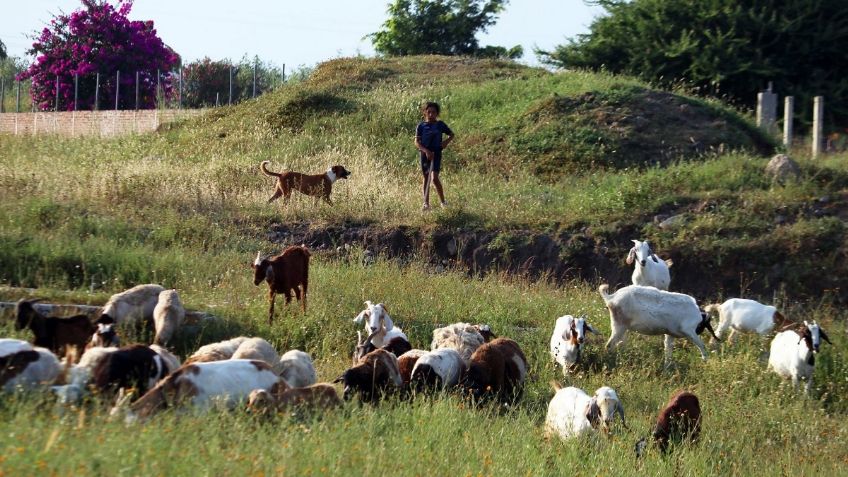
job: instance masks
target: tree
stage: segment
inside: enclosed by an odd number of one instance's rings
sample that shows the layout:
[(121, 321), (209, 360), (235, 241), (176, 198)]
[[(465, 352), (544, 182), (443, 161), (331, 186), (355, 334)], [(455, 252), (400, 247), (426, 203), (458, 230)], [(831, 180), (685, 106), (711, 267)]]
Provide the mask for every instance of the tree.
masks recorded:
[(480, 47), (475, 35), (479, 32), (484, 32), (497, 21), (497, 16), (503, 9), (508, 0), (395, 0), (388, 8), (389, 19), (383, 24), (380, 31), (368, 35), (378, 53), (391, 56), (400, 56), (422, 54), (461, 55), (518, 58), (524, 53), (519, 45), (511, 48), (492, 46)]
[(81, 0), (83, 8), (75, 11), (69, 15), (63, 14), (57, 16), (38, 34), (28, 54), (36, 56), (36, 61), (23, 73), (19, 75), (19, 79), (32, 78), (31, 95), (38, 108), (43, 110), (52, 109), (55, 101), (57, 77), (59, 86), (59, 109), (73, 110), (74, 88), (74, 76), (79, 75), (78, 100), (80, 110), (94, 107), (96, 82), (95, 74), (100, 73), (98, 108), (114, 108), (118, 82), (117, 73), (120, 72), (119, 109), (135, 108), (136, 71), (139, 75), (140, 108), (148, 108), (156, 106), (157, 69), (162, 75), (158, 80), (167, 96), (172, 91), (171, 82), (173, 76), (170, 72), (179, 62), (179, 56), (158, 37), (152, 21), (131, 21), (127, 17), (132, 7), (132, 0), (119, 1), (117, 9), (105, 0)]
[(796, 96), (796, 103), (805, 112), (811, 110), (812, 96), (826, 95), (829, 122), (845, 126), (848, 118), (848, 11), (843, 0), (599, 0), (594, 3), (603, 7), (608, 14), (593, 21), (589, 32), (549, 51), (536, 51), (542, 61), (562, 68), (581, 68), (633, 75), (666, 87), (682, 83), (699, 92), (726, 98), (736, 104), (751, 107), (756, 103), (756, 95), (772, 81), (777, 93)]
[(253, 97), (253, 82), (254, 66), (256, 70), (256, 92), (257, 96), (278, 86), (283, 82), (283, 72), (271, 63), (263, 62), (257, 57), (249, 58), (245, 55), (239, 62), (234, 64), (228, 60), (213, 60), (206, 57), (188, 64), (183, 69), (183, 105), (190, 108), (216, 106), (216, 94), (220, 105), (226, 105), (229, 99), (230, 77), (232, 67), (232, 87), (233, 91), (232, 102), (235, 103)]
[(7, 51), (4, 43), (0, 39), (0, 60), (3, 60), (7, 58)]

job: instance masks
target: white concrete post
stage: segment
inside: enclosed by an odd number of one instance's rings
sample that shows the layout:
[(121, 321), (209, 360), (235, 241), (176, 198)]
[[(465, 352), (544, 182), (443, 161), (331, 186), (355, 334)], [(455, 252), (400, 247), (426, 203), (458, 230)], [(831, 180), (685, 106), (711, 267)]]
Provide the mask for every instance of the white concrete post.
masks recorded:
[(823, 133), (824, 100), (822, 96), (816, 96), (814, 99), (813, 124), (812, 151), (812, 155), (814, 158), (819, 156), (822, 153), (823, 139), (822, 131)]
[(758, 93), (757, 116), (757, 126), (761, 128), (770, 134), (775, 134), (775, 129), (777, 102), (777, 95), (772, 92), (772, 85), (770, 81), (767, 91)]
[(793, 129), (794, 105), (794, 97), (790, 96), (785, 97), (784, 114), (784, 120), (783, 143), (787, 150), (791, 147), (792, 143)]

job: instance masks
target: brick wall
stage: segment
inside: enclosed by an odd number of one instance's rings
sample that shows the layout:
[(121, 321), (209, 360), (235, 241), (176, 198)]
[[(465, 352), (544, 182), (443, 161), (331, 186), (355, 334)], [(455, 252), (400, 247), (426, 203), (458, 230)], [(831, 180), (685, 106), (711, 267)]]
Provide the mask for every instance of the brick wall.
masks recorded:
[(50, 112), (20, 113), (0, 113), (0, 134), (23, 135), (31, 135), (50, 134), (68, 136), (89, 136), (112, 137), (125, 134), (150, 132), (155, 130), (161, 124), (192, 117), (202, 114), (205, 110), (158, 110), (118, 111), (102, 111)]

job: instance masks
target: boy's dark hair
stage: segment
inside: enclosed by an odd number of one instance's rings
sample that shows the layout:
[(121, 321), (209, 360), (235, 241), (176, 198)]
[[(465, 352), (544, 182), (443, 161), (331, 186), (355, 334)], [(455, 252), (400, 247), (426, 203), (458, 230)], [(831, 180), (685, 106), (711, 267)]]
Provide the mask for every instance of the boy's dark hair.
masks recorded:
[(424, 103), (421, 109), (422, 112), (426, 111), (427, 109), (431, 107), (435, 108), (437, 114), (440, 114), (440, 105), (436, 102), (429, 101)]

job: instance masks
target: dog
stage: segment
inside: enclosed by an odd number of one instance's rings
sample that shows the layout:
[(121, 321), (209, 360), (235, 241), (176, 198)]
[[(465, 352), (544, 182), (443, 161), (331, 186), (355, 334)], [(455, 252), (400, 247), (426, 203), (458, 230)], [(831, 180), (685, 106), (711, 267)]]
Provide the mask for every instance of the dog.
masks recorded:
[(344, 166), (338, 165), (332, 166), (323, 174), (309, 175), (292, 171), (280, 173), (271, 172), (266, 168), (270, 161), (263, 161), (260, 165), (261, 170), (266, 176), (276, 177), (275, 191), (268, 204), (282, 196), (286, 205), (289, 200), (293, 189), (307, 195), (314, 196), (316, 200), (323, 198), (328, 204), (333, 205), (330, 196), (333, 183), (339, 179), (347, 179), (351, 174)]

